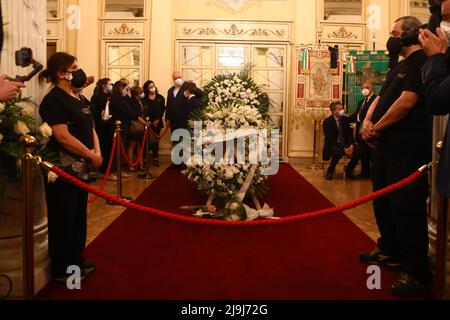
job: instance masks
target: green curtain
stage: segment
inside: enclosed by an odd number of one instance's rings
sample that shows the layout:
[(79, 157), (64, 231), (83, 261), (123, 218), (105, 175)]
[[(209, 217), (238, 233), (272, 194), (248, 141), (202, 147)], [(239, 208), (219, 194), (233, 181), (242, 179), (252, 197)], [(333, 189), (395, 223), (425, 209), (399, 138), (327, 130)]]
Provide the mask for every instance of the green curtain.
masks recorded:
[(368, 81), (373, 83), (375, 93), (378, 94), (381, 89), (387, 74), (389, 63), (389, 59), (384, 50), (374, 51), (350, 51), (349, 56), (356, 56), (356, 73), (350, 73), (346, 75), (348, 79), (348, 98), (347, 103), (348, 113), (350, 114), (354, 113), (357, 108), (359, 101), (363, 99), (362, 93), (361, 92), (363, 84)]

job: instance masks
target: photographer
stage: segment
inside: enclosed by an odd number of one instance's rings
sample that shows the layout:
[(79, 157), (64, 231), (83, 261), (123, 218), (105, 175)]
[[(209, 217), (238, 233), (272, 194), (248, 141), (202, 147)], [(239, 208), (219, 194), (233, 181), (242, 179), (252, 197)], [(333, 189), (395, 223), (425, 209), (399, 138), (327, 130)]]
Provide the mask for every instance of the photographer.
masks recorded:
[[(448, 49), (448, 44), (450, 40), (450, 0), (444, 0), (441, 4), (442, 21), (439, 28), (436, 29), (436, 35), (429, 30), (425, 29), (421, 29), (419, 39), (426, 54), (429, 58), (423, 70), (424, 75), (426, 102), (434, 115), (445, 115), (450, 113), (450, 75), (449, 60), (446, 54)], [(446, 134), (444, 140), (444, 145), (440, 156), (437, 180), (437, 187), (439, 192), (447, 197), (450, 197), (450, 150), (449, 146), (450, 140), (450, 126), (447, 124)]]
[(16, 98), (17, 94), (20, 92), (21, 88), (25, 88), (24, 84), (20, 82), (13, 81), (6, 75), (1, 75), (0, 78), (0, 102), (3, 102), (11, 100)]
[[(363, 123), (362, 135), (364, 140), (374, 147), (373, 154), (373, 190), (377, 191), (405, 178), (429, 161), (429, 124), (428, 115), (424, 99), (421, 69), (426, 61), (426, 56), (418, 43), (417, 33), (422, 23), (415, 17), (408, 16), (397, 19), (393, 25), (387, 47), (391, 56), (401, 55), (404, 59), (390, 71), (379, 95), (372, 104)], [(424, 176), (407, 187), (373, 201), (374, 212), (381, 237), (374, 251), (360, 255), (360, 260), (365, 263), (392, 266), (402, 266), (402, 272), (397, 282), (392, 285), (391, 292), (396, 295), (403, 296), (411, 295), (430, 290), (431, 275), (428, 264), (428, 249), (427, 210), (426, 201), (429, 193), (427, 176)]]

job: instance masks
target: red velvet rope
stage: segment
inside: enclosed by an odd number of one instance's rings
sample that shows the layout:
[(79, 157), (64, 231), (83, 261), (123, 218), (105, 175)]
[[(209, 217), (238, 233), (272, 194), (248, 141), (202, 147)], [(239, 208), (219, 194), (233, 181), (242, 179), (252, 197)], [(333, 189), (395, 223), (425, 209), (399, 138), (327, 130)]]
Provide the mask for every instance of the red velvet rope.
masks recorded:
[(147, 140), (148, 131), (148, 127), (144, 133), (144, 138), (139, 152), (138, 157), (135, 163), (131, 163), (130, 159), (127, 156), (123, 142), (122, 138), (120, 142), (121, 146), (120, 147), (125, 160), (127, 163), (129, 167), (133, 167), (134, 168), (138, 166), (142, 159), (144, 153), (146, 138)]
[(162, 134), (160, 135), (156, 134), (151, 128), (149, 129), (150, 133), (154, 137), (158, 140), (161, 140), (167, 133), (170, 128), (168, 125), (164, 130)]
[(56, 166), (53, 166), (49, 169), (62, 178), (70, 183), (107, 200), (131, 209), (150, 214), (163, 218), (174, 220), (180, 222), (190, 223), (204, 225), (231, 227), (257, 226), (266, 225), (282, 224), (334, 214), (356, 207), (362, 204), (390, 193), (411, 183), (423, 175), (423, 171), (416, 171), (410, 176), (392, 185), (351, 202), (336, 207), (280, 218), (282, 219), (265, 219), (249, 221), (228, 221), (209, 219), (204, 219), (181, 215), (143, 206), (132, 202), (128, 202), (110, 195), (89, 185), (66, 173)]
[[(111, 152), (109, 160), (108, 165), (100, 190), (103, 191), (104, 189), (110, 174), (111, 169), (115, 153), (116, 146), (117, 142), (117, 138), (115, 134), (113, 138), (113, 143)], [(96, 201), (98, 199), (98, 195), (94, 197), (89, 199), (88, 202), (88, 203), (92, 203)]]

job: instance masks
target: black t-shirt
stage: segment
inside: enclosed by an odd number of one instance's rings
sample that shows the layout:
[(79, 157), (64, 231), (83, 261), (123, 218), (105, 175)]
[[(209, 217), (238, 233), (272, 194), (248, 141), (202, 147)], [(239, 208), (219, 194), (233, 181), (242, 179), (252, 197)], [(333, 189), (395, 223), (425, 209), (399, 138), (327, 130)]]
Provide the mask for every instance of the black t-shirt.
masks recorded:
[[(60, 88), (56, 86), (44, 97), (39, 109), (39, 112), (43, 122), (47, 122), (51, 126), (61, 124), (67, 124), (70, 133), (86, 146), (90, 150), (94, 148), (93, 127), (94, 127), (92, 115), (88, 105), (84, 102), (70, 95)], [(52, 136), (52, 142), (60, 149), (64, 149), (56, 140), (54, 136)]]
[(381, 132), (379, 137), (378, 146), (388, 150), (395, 150), (400, 151), (405, 150), (422, 152), (426, 152), (428, 145), (428, 132), (429, 122), (426, 104), (424, 98), (424, 88), (421, 69), (425, 63), (427, 58), (423, 50), (419, 50), (410, 55), (408, 58), (400, 62), (395, 68), (390, 71), (379, 95), (380, 99), (376, 107), (372, 116), (372, 122), (377, 123), (386, 113), (403, 92), (407, 91), (415, 93), (419, 96), (419, 100), (404, 118)]

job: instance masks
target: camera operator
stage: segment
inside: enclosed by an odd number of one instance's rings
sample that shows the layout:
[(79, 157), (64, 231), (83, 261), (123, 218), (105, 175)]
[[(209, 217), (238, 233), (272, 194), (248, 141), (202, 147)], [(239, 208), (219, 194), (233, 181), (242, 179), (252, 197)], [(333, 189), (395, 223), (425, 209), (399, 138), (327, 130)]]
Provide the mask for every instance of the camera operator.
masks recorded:
[[(373, 187), (375, 191), (381, 189), (405, 178), (429, 161), (429, 152), (428, 131), (429, 125), (428, 116), (423, 96), (423, 85), (420, 71), (426, 60), (426, 56), (418, 43), (417, 33), (422, 23), (415, 17), (407, 16), (396, 20), (392, 27), (387, 46), (391, 56), (399, 55), (404, 58), (388, 74), (380, 94), (372, 104), (364, 121), (362, 133), (363, 139), (373, 145)], [(425, 176), (407, 187), (373, 201), (374, 212), (381, 236), (374, 251), (360, 255), (360, 260), (364, 263), (392, 266), (402, 266), (402, 272), (397, 282), (392, 285), (391, 293), (401, 296), (413, 295), (430, 289), (430, 273), (428, 263), (428, 240), (426, 200), (429, 194), (427, 177)], [(407, 41), (412, 39), (415, 33), (416, 41)]]
[[(441, 4), (442, 21), (439, 28), (436, 29), (436, 35), (429, 30), (425, 29), (421, 29), (419, 39), (426, 54), (429, 58), (423, 69), (424, 73), (425, 89), (426, 102), (434, 115), (445, 115), (450, 113), (450, 76), (449, 59), (446, 53), (448, 49), (450, 38), (450, 0), (444, 0)], [(450, 126), (447, 124), (446, 134), (444, 140), (444, 144), (439, 161), (440, 163), (438, 170), (437, 181), (437, 187), (439, 192), (447, 197), (450, 197), (450, 150), (449, 146), (450, 140)]]
[(3, 102), (14, 99), (20, 91), (21, 89), (26, 87), (23, 83), (14, 81), (12, 81), (10, 77), (6, 75), (1, 75), (0, 78), (0, 102)]

